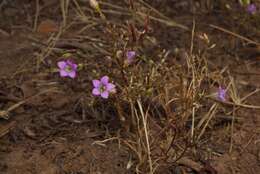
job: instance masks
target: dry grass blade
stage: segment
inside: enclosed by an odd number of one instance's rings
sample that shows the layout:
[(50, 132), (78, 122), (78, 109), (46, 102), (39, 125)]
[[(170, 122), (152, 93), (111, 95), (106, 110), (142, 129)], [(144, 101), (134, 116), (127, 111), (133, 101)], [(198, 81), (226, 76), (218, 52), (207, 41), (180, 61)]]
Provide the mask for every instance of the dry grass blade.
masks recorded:
[[(159, 22), (161, 22), (173, 27), (177, 27), (181, 28), (185, 30), (188, 30), (188, 27), (181, 24), (179, 24), (163, 14), (157, 10), (147, 3), (142, 0), (139, 0), (139, 2), (140, 2), (148, 8), (152, 10), (154, 12), (161, 17), (161, 19), (151, 16), (151, 19), (153, 19)], [(143, 15), (142, 13), (139, 14)]]
[(120, 139), (117, 137), (113, 137), (100, 141), (95, 141), (91, 144), (94, 145), (99, 145), (104, 147), (107, 145), (105, 143), (110, 141), (117, 140), (119, 141)]
[(225, 104), (229, 106), (235, 106), (244, 108), (253, 109), (260, 109), (260, 106), (256, 105), (251, 105), (240, 103), (225, 101), (220, 101), (213, 97), (210, 97), (210, 99), (220, 103)]
[(208, 113), (206, 114), (198, 125), (198, 127), (201, 127), (202, 125), (205, 121), (206, 120), (207, 120), (198, 136), (198, 140), (201, 138), (205, 131), (210, 121), (216, 113), (216, 112), (218, 108), (218, 106), (215, 102), (212, 107), (210, 109)]
[(245, 37), (240, 35), (228, 30), (218, 26), (210, 24), (209, 26), (213, 28), (217, 29), (224, 32), (236, 37), (240, 39), (248, 42), (251, 43), (258, 45), (260, 45), (260, 43), (254, 41)]
[[(193, 100), (195, 99), (196, 95), (196, 75), (194, 74), (198, 74), (194, 71), (196, 71), (196, 69), (194, 65), (195, 61), (195, 56), (191, 56), (192, 61), (191, 65), (192, 73), (192, 91), (193, 89), (192, 96)], [(194, 38), (195, 30), (196, 25), (194, 20), (193, 19), (193, 24), (191, 36), (191, 42), (190, 51), (190, 55), (192, 55), (193, 51)], [(195, 119), (195, 104), (192, 109), (192, 121), (191, 136), (191, 140), (193, 140), (194, 136)]]
[[(153, 16), (149, 16), (150, 19), (161, 23), (171, 27), (177, 27), (185, 30), (189, 30), (188, 27), (184, 26), (185, 25), (179, 24), (177, 23), (172, 20), (167, 20), (159, 18)], [(146, 14), (141, 12), (137, 12), (137, 14), (141, 16), (143, 18), (144, 18), (148, 15)]]
[[(149, 16), (150, 19), (166, 25), (173, 27), (177, 27), (181, 28), (185, 30), (189, 30), (188, 27), (178, 23), (169, 18), (165, 16), (161, 13), (153, 8), (149, 5), (149, 6), (147, 6), (148, 4), (145, 3), (147, 7), (153, 11), (160, 16), (160, 17), (161, 18), (150, 15)], [(100, 4), (107, 5), (105, 6), (111, 7), (117, 10), (103, 10), (103, 12), (111, 13), (112, 14), (125, 15), (132, 16), (132, 13), (127, 9), (117, 5), (108, 3), (109, 2), (100, 2)], [(138, 11), (135, 13), (141, 17), (141, 18), (145, 19), (147, 16), (148, 15), (142, 12)], [(141, 22), (139, 18), (135, 20), (137, 20)]]
[(35, 15), (33, 29), (33, 31), (36, 31), (37, 29), (38, 20), (40, 11), (39, 2), (39, 0), (36, 0), (36, 6), (35, 10), (36, 8)]
[(144, 128), (145, 134), (146, 144), (147, 148), (148, 158), (149, 162), (150, 174), (153, 174), (153, 163), (151, 157), (151, 152), (150, 148), (149, 135), (147, 123), (147, 113), (145, 114), (143, 110), (142, 104), (140, 100), (137, 100), (138, 105), (140, 113), (141, 113), (142, 120)]
[(67, 22), (67, 17), (69, 5), (70, 0), (61, 0), (60, 3), (62, 14), (63, 19), (63, 23), (62, 25), (65, 29)]
[(83, 18), (86, 18), (86, 16), (78, 3), (77, 0), (73, 0), (73, 2), (75, 5), (79, 15)]

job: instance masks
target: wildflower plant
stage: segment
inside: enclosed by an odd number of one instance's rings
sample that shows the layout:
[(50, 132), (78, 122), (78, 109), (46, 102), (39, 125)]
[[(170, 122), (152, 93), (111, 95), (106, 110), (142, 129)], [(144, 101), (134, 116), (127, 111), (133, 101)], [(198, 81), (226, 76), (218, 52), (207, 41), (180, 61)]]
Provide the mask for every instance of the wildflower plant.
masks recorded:
[[(137, 137), (141, 142), (140, 148), (147, 138), (151, 136), (154, 146), (162, 147), (160, 150), (164, 151), (167, 159), (167, 152), (172, 153), (167, 141), (175, 137), (175, 128), (172, 124), (172, 118), (181, 124), (179, 128), (176, 123), (176, 130), (187, 124), (191, 117), (192, 119), (191, 138), (195, 140), (195, 136), (197, 131), (201, 137), (206, 127), (200, 130), (201, 126), (196, 127), (196, 123), (195, 119), (196, 113), (204, 113), (204, 100), (200, 100), (204, 95), (204, 82), (208, 81), (208, 77), (212, 77), (209, 69), (207, 69), (207, 59), (201, 59), (196, 55), (184, 56), (187, 60), (187, 64), (178, 62), (171, 58), (170, 52), (163, 51), (158, 53), (159, 51), (142, 49), (142, 40), (146, 39), (144, 33), (149, 30), (144, 28), (144, 32), (138, 32), (134, 25), (130, 25), (130, 29), (131, 33), (122, 32), (121, 27), (116, 34), (117, 28), (107, 31), (110, 35), (109, 39), (113, 40), (112, 47), (108, 48), (111, 53), (108, 60), (100, 56), (101, 60), (93, 59), (88, 60), (88, 64), (97, 68), (87, 72), (89, 76), (96, 76), (100, 73), (109, 73), (117, 82), (117, 86), (111, 81), (108, 75), (104, 75), (97, 79), (91, 79), (92, 85), (88, 95), (91, 95), (91, 100), (85, 103), (93, 108), (96, 118), (104, 113), (112, 116), (118, 116), (121, 125), (126, 130), (137, 131)], [(59, 71), (61, 77), (66, 77), (75, 78), (77, 72), (81, 70), (81, 64), (76, 64), (69, 60), (70, 55), (64, 56), (65, 60), (58, 62)], [(163, 130), (167, 136), (165, 140), (151, 131), (149, 125), (150, 122), (157, 124), (157, 121), (169, 128)], [(220, 86), (215, 94), (213, 94), (215, 99), (224, 102), (227, 100), (227, 88)], [(96, 102), (96, 98), (108, 99), (112, 94), (116, 93), (117, 88), (121, 90), (116, 96), (107, 102)], [(97, 1), (90, 1), (92, 8), (100, 11)], [(143, 133), (146, 128), (149, 134), (145, 135)], [(204, 118), (198, 122), (204, 124)], [(138, 49), (138, 63), (136, 63), (137, 53)], [(99, 113), (101, 107), (103, 113)], [(160, 143), (165, 141), (165, 145)], [(145, 25), (149, 25), (147, 21)], [(111, 117), (103, 117), (109, 119)], [(189, 116), (192, 112), (192, 117)]]

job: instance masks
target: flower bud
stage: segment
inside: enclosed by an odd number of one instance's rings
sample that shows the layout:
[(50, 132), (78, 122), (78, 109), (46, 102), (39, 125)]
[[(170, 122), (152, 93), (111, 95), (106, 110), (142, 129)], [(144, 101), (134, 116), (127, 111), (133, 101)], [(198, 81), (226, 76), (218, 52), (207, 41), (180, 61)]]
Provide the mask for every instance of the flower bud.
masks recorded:
[(98, 2), (96, 1), (98, 0), (89, 0), (90, 6), (98, 12), (101, 18), (105, 20), (106, 18), (104, 14), (103, 14), (101, 10)]
[(98, 2), (95, 0), (89, 0), (90, 6), (94, 9), (98, 11), (100, 10)]

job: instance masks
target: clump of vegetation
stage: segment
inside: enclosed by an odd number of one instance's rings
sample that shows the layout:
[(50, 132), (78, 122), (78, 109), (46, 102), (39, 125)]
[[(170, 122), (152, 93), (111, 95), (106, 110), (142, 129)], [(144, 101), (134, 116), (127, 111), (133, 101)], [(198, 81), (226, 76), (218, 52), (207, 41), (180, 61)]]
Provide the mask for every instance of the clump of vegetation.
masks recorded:
[[(136, 16), (139, 12), (133, 9), (134, 2), (130, 0), (130, 9), (132, 18), (132, 22), (129, 21), (127, 25), (122, 27), (116, 26), (107, 29), (112, 40), (109, 57), (104, 57), (104, 59), (109, 58), (109, 65), (103, 61), (95, 61), (91, 62), (99, 69), (92, 70), (86, 64), (85, 68), (89, 72), (94, 72), (93, 76), (98, 77), (98, 74), (107, 74), (99, 80), (92, 80), (93, 88), (92, 93), (86, 89), (87, 95), (101, 96), (101, 98), (92, 98), (88, 105), (98, 118), (99, 107), (103, 108), (109, 108), (109, 110), (101, 111), (106, 113), (106, 119), (110, 119), (111, 110), (113, 115), (111, 117), (117, 117), (119, 126), (122, 133), (117, 135), (117, 139), (130, 149), (135, 154), (133, 159), (129, 163), (128, 168), (132, 167), (134, 162), (136, 166), (136, 172), (155, 173), (160, 170), (160, 166), (171, 165), (180, 159), (194, 147), (203, 137), (211, 126), (211, 121), (219, 110), (223, 102), (231, 102), (232, 100), (226, 97), (229, 89), (222, 86), (230, 86), (224, 77), (225, 71), (221, 72), (212, 71), (208, 69), (207, 59), (201, 55), (194, 53), (193, 48), (193, 42), (190, 48), (190, 52), (185, 52), (182, 58), (182, 62), (174, 61), (174, 57), (168, 55), (169, 53), (162, 49), (158, 53), (151, 56), (144, 49), (144, 42), (148, 42), (150, 16), (143, 18), (143, 23), (140, 27), (144, 31), (139, 31), (136, 26), (134, 20), (141, 20)], [(77, 69), (77, 65), (68, 60), (58, 62), (61, 77), (67, 76), (75, 79)], [(97, 1), (90, 0), (90, 4), (102, 17), (101, 21), (106, 19), (103, 15)], [(203, 39), (204, 39), (210, 50), (212, 46), (206, 34)], [(196, 36), (193, 29), (191, 32), (192, 42)], [(109, 83), (109, 76), (113, 79), (113, 83)], [(218, 79), (215, 79), (216, 73), (218, 74)], [(179, 23), (175, 26), (182, 26)], [(109, 101), (101, 101), (105, 99)]]

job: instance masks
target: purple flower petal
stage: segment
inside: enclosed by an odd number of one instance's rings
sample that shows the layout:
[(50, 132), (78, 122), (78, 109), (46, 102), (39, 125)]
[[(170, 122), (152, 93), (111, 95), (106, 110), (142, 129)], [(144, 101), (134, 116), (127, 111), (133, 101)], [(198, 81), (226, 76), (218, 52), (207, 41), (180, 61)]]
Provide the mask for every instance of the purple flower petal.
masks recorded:
[(57, 64), (60, 69), (65, 69), (65, 68), (67, 64), (65, 61), (59, 61)]
[(71, 60), (67, 60), (67, 63), (71, 68), (72, 69), (75, 71), (76, 70), (78, 65), (76, 64)]
[(136, 54), (136, 52), (134, 51), (127, 51), (127, 53), (126, 54), (128, 59), (132, 59)]
[(114, 91), (115, 87), (115, 85), (111, 83), (108, 83), (106, 86), (106, 90), (110, 92), (113, 91)]
[(69, 77), (74, 78), (76, 77), (76, 72), (74, 71), (69, 72), (67, 73)]
[(219, 98), (221, 101), (225, 101), (226, 100), (224, 96), (220, 96)]
[(92, 94), (96, 96), (100, 95), (100, 90), (98, 88), (95, 88), (92, 90)]
[(92, 83), (95, 88), (99, 88), (101, 83), (100, 80), (92, 80)]
[(78, 66), (77, 64), (73, 64), (72, 67), (72, 69), (76, 71)]
[(101, 93), (101, 97), (107, 99), (109, 95), (109, 92), (107, 91), (105, 91)]
[(249, 13), (254, 14), (256, 11), (256, 5), (255, 4), (251, 4), (247, 6), (247, 10)]
[(109, 80), (109, 77), (107, 76), (103, 76), (100, 81), (102, 81), (100, 82), (104, 85), (107, 85)]
[(219, 86), (218, 93), (218, 99), (222, 101), (226, 101), (226, 89), (224, 89), (220, 87)]
[(68, 73), (64, 70), (62, 69), (58, 72), (60, 72), (60, 76), (63, 77), (69, 76), (68, 75)]
[(66, 62), (67, 64), (72, 65), (74, 64), (74, 61), (70, 59), (67, 59)]

